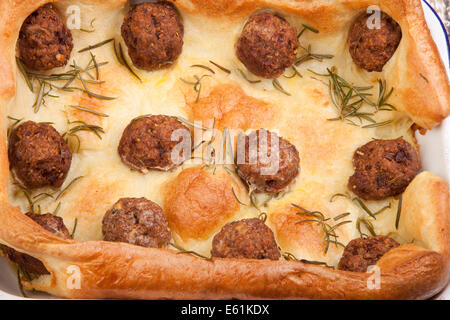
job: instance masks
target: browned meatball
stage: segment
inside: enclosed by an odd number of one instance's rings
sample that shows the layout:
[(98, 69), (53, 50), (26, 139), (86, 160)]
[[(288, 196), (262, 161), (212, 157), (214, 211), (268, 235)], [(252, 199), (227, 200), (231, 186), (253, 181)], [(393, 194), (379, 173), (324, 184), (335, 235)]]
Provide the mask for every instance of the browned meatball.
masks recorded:
[(353, 163), (355, 170), (354, 174), (349, 178), (348, 186), (350, 190), (360, 197), (367, 200), (379, 200), (390, 196), (394, 196), (402, 193), (417, 174), (421, 167), (420, 160), (417, 153), (410, 144), (401, 138), (394, 140), (374, 140), (358, 148), (355, 152), (353, 158)]
[(29, 68), (35, 70), (48, 70), (56, 67), (60, 67), (66, 65), (70, 57), (71, 52), (73, 48), (72, 38), (72, 34), (63, 21), (56, 10), (49, 4), (41, 7), (28, 16), (21, 28), (18, 41), (19, 56), (25, 65)]
[(175, 61), (182, 52), (184, 28), (182, 23), (181, 18), (174, 5), (168, 2), (163, 1), (155, 3), (143, 3), (136, 6), (125, 16), (121, 30), (122, 36), (128, 48), (128, 54), (136, 67), (149, 71), (163, 68), (168, 66)]
[[(162, 115), (153, 115), (136, 118), (125, 128), (119, 144), (118, 151), (123, 162), (132, 169), (145, 173), (151, 169), (168, 170), (180, 163), (173, 163), (172, 152), (175, 146), (180, 143), (189, 143), (186, 149), (190, 148), (190, 133), (189, 129), (174, 117)], [(186, 157), (189, 156), (181, 152), (175, 156)]]
[(278, 260), (281, 255), (272, 231), (263, 221), (257, 218), (253, 218), (232, 222), (225, 225), (217, 235), (213, 238), (211, 254), (213, 257), (228, 258), (266, 259)]
[[(41, 261), (31, 256), (17, 251), (11, 248), (5, 246), (5, 251), (9, 259), (20, 267), (22, 271), (32, 274), (37, 275), (49, 274), (48, 270), (45, 267)], [(64, 224), (63, 219), (48, 213), (46, 214), (37, 214), (29, 212), (25, 214), (37, 223), (42, 227), (48, 231), (53, 233), (62, 238), (67, 239), (71, 239), (71, 235)]]
[(390, 237), (381, 235), (366, 238), (366, 239), (361, 238), (353, 239), (348, 243), (340, 260), (338, 265), (338, 269), (343, 270), (359, 272), (366, 272), (368, 267), (375, 264), (382, 256), (390, 250), (399, 246), (399, 243)]
[(10, 135), (8, 152), (10, 167), (22, 184), (30, 189), (39, 188), (44, 186), (59, 187), (63, 184), (71, 165), (72, 154), (67, 144), (61, 136), (50, 124), (42, 123), (36, 123), (32, 121), (27, 121), (15, 128)]
[(281, 75), (287, 67), (291, 66), (294, 62), (299, 44), (296, 28), (291, 26), (285, 19), (272, 13), (263, 11), (250, 17), (245, 25), (236, 45), (236, 53), (239, 60), (246, 66), (249, 71), (258, 76), (266, 78), (275, 78)]
[(115, 203), (111, 209), (107, 211), (103, 219), (103, 224), (102, 228), (104, 240), (108, 241), (123, 242), (146, 247), (160, 248), (168, 245), (171, 238), (171, 233), (168, 226), (168, 222), (160, 206), (153, 202), (144, 198), (122, 198)]
[[(368, 71), (374, 71), (381, 72), (383, 67), (394, 54), (399, 44), (402, 37), (401, 29), (397, 22), (384, 12), (380, 13), (380, 28), (373, 27), (371, 30), (368, 25), (368, 19), (372, 15), (365, 13), (359, 16), (350, 29), (348, 40), (349, 50), (355, 64)], [(372, 21), (369, 21), (370, 28), (371, 27)]]
[[(237, 174), (256, 192), (261, 192), (273, 194), (279, 192), (289, 185), (296, 177), (299, 174), (300, 162), (299, 154), (295, 146), (275, 133), (263, 129), (252, 132), (248, 135), (238, 140), (238, 149)], [(278, 148), (272, 146), (272, 139), (278, 142)], [(263, 140), (263, 132), (268, 140)], [(244, 149), (245, 151), (245, 161), (244, 158)]]

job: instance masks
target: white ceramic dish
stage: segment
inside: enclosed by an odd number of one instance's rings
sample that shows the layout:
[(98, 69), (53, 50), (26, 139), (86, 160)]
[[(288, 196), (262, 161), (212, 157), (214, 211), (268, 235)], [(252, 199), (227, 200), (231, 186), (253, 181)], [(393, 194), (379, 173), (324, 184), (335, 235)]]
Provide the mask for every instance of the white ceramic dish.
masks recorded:
[[(429, 132), (424, 136), (417, 136), (418, 140), (421, 146), (421, 151), (423, 166), (427, 171), (430, 171), (450, 181), (450, 119), (446, 119), (440, 127)], [(422, 1), (425, 17), (432, 36), (437, 45), (448, 74), (450, 79), (449, 65), (450, 61), (450, 49), (449, 40), (442, 22), (437, 14), (428, 3)], [(26, 299), (21, 294), (18, 285), (16, 276), (9, 265), (6, 259), (0, 259), (0, 300), (21, 300)], [(450, 300), (450, 284), (445, 290), (433, 299)], [(37, 293), (35, 294), (29, 294), (29, 297), (36, 299), (50, 299), (54, 297), (44, 293)]]

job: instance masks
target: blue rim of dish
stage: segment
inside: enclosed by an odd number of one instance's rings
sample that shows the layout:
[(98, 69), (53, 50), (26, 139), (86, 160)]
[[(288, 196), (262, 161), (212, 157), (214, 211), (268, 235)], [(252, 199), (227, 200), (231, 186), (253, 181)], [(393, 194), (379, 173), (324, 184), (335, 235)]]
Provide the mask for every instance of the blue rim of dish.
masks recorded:
[(449, 60), (449, 65), (450, 63), (450, 45), (449, 36), (447, 33), (446, 27), (438, 14), (435, 10), (426, 0), (422, 0), (433, 13), (435, 15), (439, 22), (441, 26), (442, 31), (444, 32), (447, 46), (447, 57)]

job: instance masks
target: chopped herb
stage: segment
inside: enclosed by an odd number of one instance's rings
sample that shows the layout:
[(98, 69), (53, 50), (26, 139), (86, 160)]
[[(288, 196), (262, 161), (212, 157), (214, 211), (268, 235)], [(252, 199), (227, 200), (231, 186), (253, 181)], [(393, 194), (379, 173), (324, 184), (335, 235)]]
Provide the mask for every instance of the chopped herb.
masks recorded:
[(221, 70), (229, 74), (232, 72), (228, 69), (218, 64), (213, 61), (209, 60), (209, 62)]
[(101, 117), (110, 117), (107, 114), (101, 113), (85, 107), (77, 106), (73, 105), (69, 105), (69, 107), (82, 111), (88, 112)]
[(368, 235), (362, 232), (361, 229), (361, 223), (365, 224), (364, 225), (372, 236), (376, 236), (376, 233), (375, 233), (373, 224), (368, 220), (363, 218), (358, 218), (356, 225), (357, 229), (359, 232), (362, 238), (367, 238), (368, 236)]
[(8, 128), (7, 131), (7, 136), (8, 140), (15, 127), (22, 121), (23, 121), (23, 117), (22, 119), (18, 119), (8, 116), (7, 117), (8, 119), (14, 121)]
[(90, 25), (91, 30), (86, 29), (82, 28), (80, 28), (80, 31), (90, 33), (95, 32), (95, 28), (94, 28), (93, 24), (96, 19), (95, 18), (91, 20)]
[(326, 54), (322, 54), (312, 53), (312, 49), (311, 45), (307, 45), (309, 46), (305, 48), (301, 46), (300, 46), (305, 52), (305, 54), (304, 54), (299, 57), (294, 61), (294, 65), (297, 66), (304, 62), (311, 60), (316, 60), (320, 62), (321, 62), (325, 59), (331, 59), (335, 56), (334, 55)]
[[(317, 211), (310, 211), (295, 204), (291, 205), (300, 210), (297, 214), (311, 216), (311, 219), (306, 219), (296, 222), (296, 224), (302, 224), (300, 223), (310, 222), (319, 224), (324, 232), (325, 240), (325, 248), (324, 253), (326, 254), (328, 251), (330, 243), (334, 243), (336, 247), (340, 246), (344, 248), (346, 246), (338, 241), (338, 237), (336, 233), (336, 229), (345, 224), (351, 223), (351, 220), (346, 220), (332, 226), (327, 222), (331, 219), (325, 217), (321, 212)], [(343, 218), (349, 214), (343, 214), (336, 217)], [(335, 221), (339, 219), (333, 220)]]
[(267, 218), (268, 217), (266, 212), (262, 212), (258, 215), (258, 219), (262, 220), (264, 223), (266, 222)]
[(131, 74), (141, 82), (142, 82), (142, 80), (136, 73), (127, 61), (124, 54), (121, 43), (119, 41), (118, 44), (118, 51), (116, 48), (116, 41), (115, 39), (113, 43), (114, 51), (116, 57), (120, 64), (126, 67)]
[(374, 219), (376, 220), (376, 217), (374, 213), (366, 206), (362, 200), (356, 197), (352, 200), (357, 202), (358, 202), (358, 203), (363, 210), (370, 216)]
[(282, 75), (286, 78), (292, 79), (293, 78), (296, 76), (299, 76), (300, 78), (304, 78), (303, 77), (300, 73), (293, 64), (291, 67), (293, 71), (292, 75), (290, 76), (288, 76)]
[(195, 64), (190, 66), (193, 68), (201, 68), (206, 70), (214, 74), (215, 74), (215, 71), (210, 68), (207, 66), (199, 64)]
[(319, 29), (318, 31), (317, 29), (305, 24), (302, 24), (303, 28), (299, 33), (298, 32), (297, 38), (300, 38), (305, 31), (307, 30), (311, 31), (315, 33), (319, 33)]
[(333, 218), (334, 221), (340, 220), (341, 219), (351, 214), (349, 213), (351, 212), (345, 212), (347, 213), (343, 213)]
[(238, 70), (243, 78), (248, 82), (252, 84), (260, 83), (262, 81), (258, 79), (259, 80), (255, 80), (249, 79), (247, 75), (240, 69), (238, 69)]
[(78, 51), (78, 53), (82, 53), (83, 52), (92, 50), (100, 47), (113, 41), (114, 41), (114, 38), (112, 38), (93, 45), (91, 45), (82, 49)]
[(79, 177), (73, 179), (65, 188), (61, 190), (59, 194), (56, 196), (55, 201), (61, 198), (70, 188), (74, 183), (82, 178), (83, 178), (83, 176), (79, 176)]
[(279, 79), (273, 79), (272, 83), (275, 89), (276, 89), (284, 94), (288, 96), (290, 96), (292, 95), (283, 88), (278, 80)]
[(32, 82), (25, 68), (25, 67), (19, 57), (16, 57), (16, 61), (18, 68), (22, 74), (25, 80), (27, 85), (29, 88), (31, 92), (35, 92), (34, 91), (33, 87)]
[(248, 204), (246, 204), (239, 200), (238, 196), (237, 196), (233, 187), (232, 186), (232, 191), (234, 196), (239, 204), (246, 206), (248, 206)]
[(402, 195), (400, 195), (398, 202), (398, 206), (397, 211), (395, 225), (396, 229), (398, 229), (401, 213), (402, 199)]
[(208, 261), (211, 261), (212, 259), (203, 255), (200, 254), (194, 251), (190, 251), (185, 249), (180, 246), (177, 245), (173, 243), (169, 243), (169, 245), (180, 251), (176, 254), (188, 254), (193, 255)]
[(74, 221), (74, 225), (73, 229), (71, 233), (71, 237), (73, 238), (77, 228), (78, 220), (76, 217)]
[(182, 78), (180, 78), (180, 80), (187, 84), (192, 85), (194, 90), (197, 94), (195, 102), (198, 102), (199, 100), (202, 87), (202, 85), (201, 81), (206, 77), (212, 77), (209, 75), (203, 75), (200, 77), (196, 75), (193, 76), (196, 81), (189, 81)]
[(428, 79), (421, 73), (419, 73), (420, 76), (428, 83), (429, 83)]
[(386, 121), (380, 122), (362, 126), (362, 128), (372, 128), (384, 126), (389, 124), (393, 122), (393, 120), (388, 120)]
[(343, 197), (348, 198), (349, 196), (345, 194), (340, 193), (336, 193), (338, 194), (335, 194), (331, 197), (329, 201), (332, 202), (338, 197)]
[(334, 269), (334, 267), (333, 266), (329, 266), (327, 263), (318, 261), (302, 259), (297, 259), (293, 254), (288, 252), (284, 252), (282, 255), (285, 260), (292, 261), (296, 261), (309, 264), (320, 265), (325, 266), (325, 267)]

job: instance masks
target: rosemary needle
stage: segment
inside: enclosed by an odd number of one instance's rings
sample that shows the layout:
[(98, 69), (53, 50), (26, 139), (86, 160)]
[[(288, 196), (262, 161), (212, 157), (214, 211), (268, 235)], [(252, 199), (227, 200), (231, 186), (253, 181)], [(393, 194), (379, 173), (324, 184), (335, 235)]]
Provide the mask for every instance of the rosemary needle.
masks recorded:
[(113, 41), (114, 41), (114, 38), (112, 38), (93, 45), (89, 45), (89, 46), (82, 49), (77, 52), (80, 53), (91, 50), (98, 48), (104, 45)]

